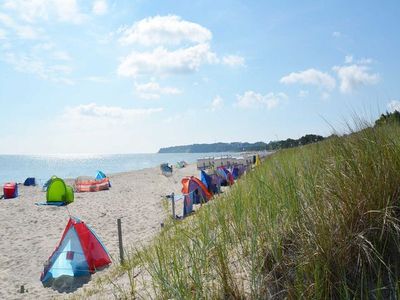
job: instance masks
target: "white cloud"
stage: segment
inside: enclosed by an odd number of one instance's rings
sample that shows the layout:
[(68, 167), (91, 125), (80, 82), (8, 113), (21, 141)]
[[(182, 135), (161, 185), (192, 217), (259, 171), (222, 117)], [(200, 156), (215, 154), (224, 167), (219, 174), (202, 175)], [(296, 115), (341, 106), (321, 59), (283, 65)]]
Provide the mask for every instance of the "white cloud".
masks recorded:
[(23, 20), (27, 22), (34, 22), (37, 18), (44, 19), (48, 19), (48, 10), (47, 1), (38, 0), (38, 1), (11, 0), (10, 0), (5, 1), (3, 6), (7, 9), (13, 11)]
[(67, 51), (58, 49), (56, 45), (54, 43), (50, 42), (46, 42), (44, 43), (40, 43), (35, 45), (31, 47), (30, 56), (42, 57), (43, 59), (50, 60), (50, 59), (60, 61), (64, 63), (72, 60), (71, 56), (70, 55)]
[(73, 81), (66, 76), (72, 72), (72, 70), (69, 66), (57, 64), (51, 65), (48, 64), (39, 58), (31, 55), (23, 54), (18, 54), (10, 52), (6, 52), (1, 59), (14, 67), (16, 71), (36, 75), (40, 78), (58, 83), (73, 84)]
[(245, 66), (245, 60), (243, 57), (235, 55), (229, 55), (222, 57), (222, 63), (231, 67)]
[(138, 52), (134, 51), (122, 60), (117, 71), (120, 76), (130, 76), (135, 77), (139, 75), (157, 74), (161, 75), (166, 74), (183, 73), (187, 73), (195, 71), (204, 63), (215, 63), (217, 60), (215, 53), (211, 52), (208, 44), (200, 44), (191, 47), (170, 51), (162, 47), (158, 47), (151, 52)]
[[(8, 0), (3, 3), (0, 15), (0, 24), (6, 29), (8, 34), (5, 38), (6, 43), (1, 43), (3, 50), (0, 59), (13, 66), (16, 71), (26, 73), (33, 74), (43, 79), (59, 83), (73, 84), (73, 81), (67, 77), (71, 73), (72, 68), (64, 63), (71, 60), (69, 53), (63, 49), (58, 49), (45, 32), (36, 22), (38, 21), (47, 20), (51, 17), (64, 21), (78, 22), (81, 16), (76, 0), (57, 1), (53, 0), (18, 0), (12, 1)], [(40, 41), (36, 44), (29, 40), (35, 40)]]
[[(115, 34), (119, 35), (119, 43), (123, 45), (129, 45), (133, 47), (132, 52), (121, 60), (117, 72), (121, 76), (125, 76), (136, 77), (142, 75), (147, 75), (156, 76), (183, 73), (189, 73), (197, 71), (201, 65), (206, 63), (213, 64), (223, 64), (233, 67), (246, 65), (243, 57), (236, 55), (227, 55), (220, 58), (211, 50), (210, 45), (212, 38), (212, 33), (206, 28), (196, 23), (187, 21), (176, 15), (158, 16), (160, 15), (140, 20), (129, 27), (121, 27)], [(141, 46), (149, 47), (145, 50)]]
[(362, 58), (355, 61), (352, 55), (346, 55), (345, 58), (345, 64), (350, 64), (355, 63), (353, 64), (367, 65), (372, 64), (374, 62), (373, 59), (369, 58)]
[(61, 51), (57, 51), (53, 52), (53, 55), (52, 55), (54, 59), (59, 60), (66, 61), (70, 61), (71, 59), (70, 54), (69, 56), (68, 52), (60, 50)]
[(236, 106), (243, 108), (248, 108), (264, 106), (268, 109), (272, 109), (278, 106), (280, 102), (287, 99), (287, 95), (283, 93), (279, 93), (275, 94), (271, 92), (265, 95), (260, 94), (253, 91), (247, 91), (242, 95), (237, 95), (237, 99)]
[(381, 76), (377, 74), (369, 74), (369, 69), (366, 65), (362, 65), (352, 64), (354, 65), (338, 66), (333, 67), (333, 69), (337, 74), (339, 78), (340, 82), (340, 91), (344, 93), (349, 93), (361, 86), (377, 84)]
[(51, 2), (55, 7), (55, 9), (60, 20), (64, 22), (69, 22), (78, 24), (83, 22), (83, 21), (87, 19), (87, 16), (81, 13), (77, 4), (76, 0), (65, 0), (61, 1), (57, 0), (52, 0)]
[(358, 60), (357, 63), (360, 64), (366, 65), (371, 64), (374, 62), (373, 59), (369, 58), (362, 58)]
[(53, 50), (55, 48), (55, 44), (50, 42), (48, 42), (44, 43), (37, 44), (31, 48), (35, 51), (46, 51)]
[[(125, 108), (118, 106), (114, 106), (100, 105), (96, 103), (90, 103), (65, 108), (62, 114), (56, 115), (51, 120), (45, 120), (42, 125), (43, 130), (38, 130), (34, 133), (35, 139), (39, 138), (44, 146), (38, 146), (40, 152), (49, 153), (85, 153), (89, 152), (102, 153), (116, 153), (153, 152), (157, 150), (154, 144), (154, 138), (162, 139), (167, 131), (152, 119), (162, 112), (163, 108)], [(70, 140), (79, 141), (79, 143), (70, 143)], [(160, 138), (159, 134), (164, 131)]]
[(159, 99), (161, 95), (177, 95), (182, 93), (182, 91), (176, 88), (170, 87), (162, 87), (156, 82), (150, 82), (142, 84), (135, 83), (135, 90), (138, 94), (140, 98), (147, 99)]
[(27, 0), (8, 0), (4, 2), (4, 7), (9, 10), (14, 11), (24, 22), (34, 23), (40, 20), (48, 21), (50, 19), (54, 19), (60, 21), (78, 24), (87, 19), (86, 15), (80, 12), (80, 9), (76, 0), (35, 0), (31, 1)]
[(394, 112), (396, 110), (400, 112), (400, 101), (397, 100), (393, 100), (391, 101), (387, 104), (387, 108), (389, 112)]
[(120, 121), (129, 120), (146, 116), (156, 113), (160, 112), (164, 109), (160, 108), (136, 109), (127, 109), (119, 107), (113, 106), (102, 106), (95, 103), (91, 103), (89, 104), (85, 104), (74, 107), (67, 107), (65, 115), (75, 117), (82, 117), (113, 119)]
[(353, 62), (353, 56), (351, 55), (346, 55), (345, 58), (345, 63), (348, 64), (349, 64)]
[(220, 110), (223, 106), (224, 102), (222, 98), (218, 95), (213, 99), (213, 101), (211, 103), (211, 111), (215, 111)]
[(41, 37), (41, 32), (40, 30), (28, 25), (21, 25), (8, 15), (0, 12), (0, 24), (14, 31), (19, 38), (33, 40), (33, 39), (37, 39)]
[(1, 60), (13, 66), (16, 71), (29, 74), (33, 74), (43, 79), (58, 83), (70, 84), (74, 83), (69, 77), (73, 70), (71, 66), (67, 64), (71, 59), (70, 55), (66, 51), (58, 50), (54, 44), (50, 42), (36, 44), (30, 47), (26, 47), (28, 51), (22, 51), (18, 52), (14, 51), (12, 45), (7, 49), (4, 50), (0, 59)]
[(196, 23), (189, 22), (181, 19), (179, 16), (173, 15), (169, 15), (167, 16), (158, 16), (146, 18), (135, 23), (131, 27), (125, 28), (121, 28), (119, 31), (122, 35), (119, 40), (121, 44), (127, 45), (130, 44), (139, 44), (147, 46), (156, 45), (178, 45), (184, 42), (197, 43), (201, 44), (209, 42), (212, 38), (211, 32), (206, 28)]
[(104, 15), (108, 12), (108, 8), (107, 1), (105, 0), (96, 0), (93, 4), (92, 12), (96, 15)]
[(327, 90), (332, 90), (335, 88), (336, 82), (334, 78), (328, 74), (312, 68), (301, 72), (293, 72), (288, 75), (281, 78), (279, 82), (286, 84), (291, 84), (298, 83), (310, 85), (314, 85)]

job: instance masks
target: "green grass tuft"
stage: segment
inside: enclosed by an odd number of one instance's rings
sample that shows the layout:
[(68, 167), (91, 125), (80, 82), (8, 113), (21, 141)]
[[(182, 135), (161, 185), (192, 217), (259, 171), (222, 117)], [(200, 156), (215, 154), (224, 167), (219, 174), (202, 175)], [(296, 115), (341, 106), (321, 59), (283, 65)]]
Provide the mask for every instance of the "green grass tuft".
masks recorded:
[(317, 144), (277, 152), (266, 159), (262, 165), (242, 178), (229, 192), (217, 197), (192, 216), (181, 222), (168, 223), (150, 247), (133, 254), (152, 279), (151, 294), (160, 299), (264, 299), (299, 298), (336, 299), (361, 298), (365, 299), (395, 298), (399, 295), (400, 239), (399, 201), (400, 185), (400, 127), (394, 124), (375, 128), (368, 128), (344, 137), (333, 137)]

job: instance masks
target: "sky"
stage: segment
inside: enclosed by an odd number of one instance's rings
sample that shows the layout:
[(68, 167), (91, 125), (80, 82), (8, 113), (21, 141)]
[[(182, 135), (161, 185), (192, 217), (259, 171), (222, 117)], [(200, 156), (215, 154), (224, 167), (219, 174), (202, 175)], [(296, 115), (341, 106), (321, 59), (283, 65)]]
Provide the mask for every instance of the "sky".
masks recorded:
[(382, 113), (400, 108), (400, 34), (400, 1), (252, 1), (222, 0), (218, 1), (132, 0), (0, 0), (0, 154), (109, 153), (153, 153), (161, 147), (196, 143), (269, 141), (300, 137), (310, 133), (327, 136), (336, 131), (341, 132), (347, 122), (351, 122), (355, 115), (367, 121), (373, 121)]

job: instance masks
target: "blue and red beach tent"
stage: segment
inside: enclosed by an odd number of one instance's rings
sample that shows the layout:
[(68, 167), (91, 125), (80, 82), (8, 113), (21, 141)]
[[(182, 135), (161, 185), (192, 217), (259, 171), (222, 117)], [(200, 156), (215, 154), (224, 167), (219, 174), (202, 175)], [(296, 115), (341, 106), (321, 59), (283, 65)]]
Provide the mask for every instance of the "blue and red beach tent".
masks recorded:
[(217, 172), (220, 174), (221, 174), (225, 173), (226, 177), (225, 177), (227, 182), (229, 185), (233, 185), (234, 183), (234, 179), (231, 173), (228, 169), (223, 166), (221, 166), (217, 168)]
[(231, 168), (231, 173), (233, 177), (235, 180), (239, 179), (240, 175), (240, 171), (238, 166), (233, 166), (232, 170)]
[(44, 285), (48, 284), (52, 280), (64, 275), (75, 277), (89, 275), (102, 268), (108, 266), (111, 262), (109, 254), (105, 247), (92, 229), (89, 227), (82, 221), (75, 217), (71, 217), (68, 222), (58, 246), (48, 260), (40, 279)]
[(209, 189), (211, 188), (212, 180), (211, 176), (210, 176), (203, 170), (200, 171), (201, 178), (201, 182), (205, 185), (208, 190), (208, 191), (213, 192)]
[(214, 174), (208, 174), (203, 170), (201, 170), (201, 180), (202, 182), (206, 187), (209, 192), (213, 194), (216, 194), (220, 192), (220, 181), (218, 175)]

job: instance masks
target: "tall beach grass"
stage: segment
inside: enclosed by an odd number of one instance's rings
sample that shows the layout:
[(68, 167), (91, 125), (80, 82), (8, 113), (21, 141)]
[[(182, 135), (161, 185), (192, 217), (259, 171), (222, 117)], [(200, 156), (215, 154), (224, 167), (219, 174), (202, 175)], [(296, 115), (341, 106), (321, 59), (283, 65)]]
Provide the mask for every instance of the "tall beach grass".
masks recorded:
[(400, 243), (399, 199), (400, 195), (400, 127), (396, 125), (386, 125), (375, 128), (367, 128), (343, 137), (333, 137), (322, 142), (298, 148), (279, 151), (266, 159), (261, 166), (246, 175), (226, 193), (213, 199), (192, 216), (180, 222), (170, 221), (151, 245), (132, 254), (137, 265), (141, 265), (151, 277), (149, 295), (159, 299), (280, 299), (284, 298), (345, 299), (366, 299), (395, 298), (399, 297)]

